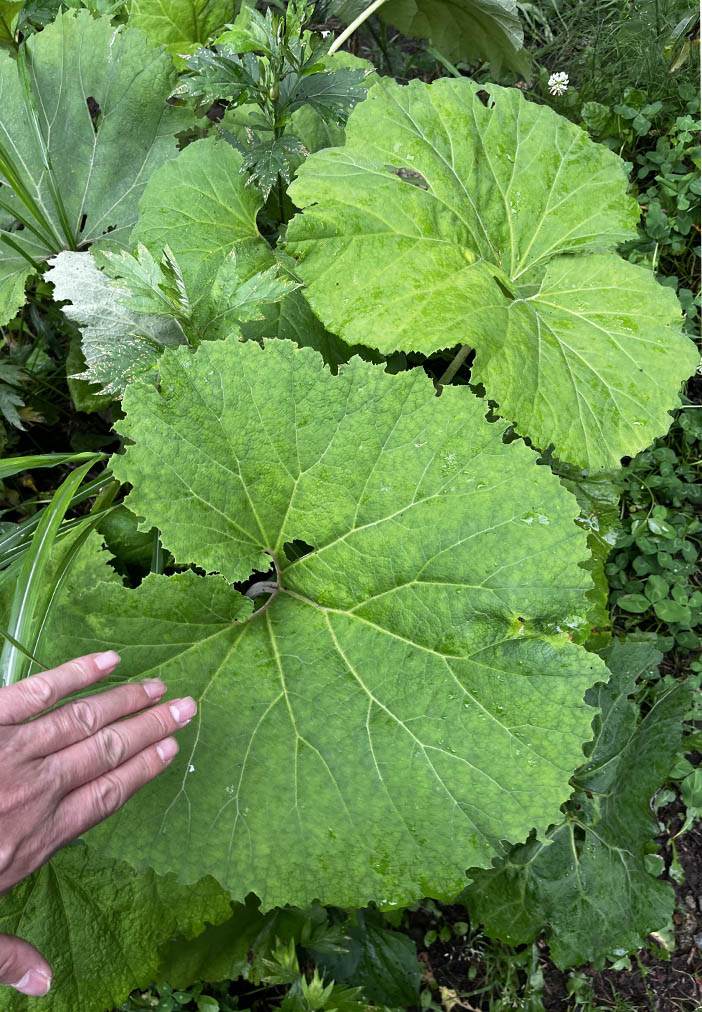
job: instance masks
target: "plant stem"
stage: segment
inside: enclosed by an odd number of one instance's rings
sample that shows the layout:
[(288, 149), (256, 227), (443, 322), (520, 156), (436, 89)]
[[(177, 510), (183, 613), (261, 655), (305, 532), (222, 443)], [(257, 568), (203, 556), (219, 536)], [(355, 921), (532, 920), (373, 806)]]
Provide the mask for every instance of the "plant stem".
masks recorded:
[(152, 547), (151, 567), (150, 570), (152, 574), (162, 575), (164, 571), (164, 566), (165, 560), (163, 548), (160, 541), (160, 531), (156, 528), (154, 528)]
[(256, 617), (266, 611), (282, 589), (281, 582), (281, 575), (276, 556), (273, 552), (268, 552), (271, 557), (276, 576), (275, 581), (266, 579), (253, 584), (244, 594), (252, 600), (265, 593), (270, 594), (263, 605), (254, 611), (245, 621), (249, 622)]
[(327, 55), (333, 55), (343, 44), (367, 19), (372, 14), (386, 1), (384, 0), (374, 0), (334, 41), (330, 47)]
[(462, 345), (458, 352), (436, 384), (436, 396), (440, 396), (443, 386), (447, 385), (451, 382), (455, 375), (470, 353), (472, 349), (469, 345)]

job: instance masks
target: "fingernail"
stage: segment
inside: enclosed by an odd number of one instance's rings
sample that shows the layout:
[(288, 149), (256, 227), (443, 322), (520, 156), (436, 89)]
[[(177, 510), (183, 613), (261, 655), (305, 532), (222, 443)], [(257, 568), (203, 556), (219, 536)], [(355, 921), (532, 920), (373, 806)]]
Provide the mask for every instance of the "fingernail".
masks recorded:
[(165, 684), (158, 677), (153, 679), (144, 679), (141, 683), (147, 695), (153, 699), (157, 699), (161, 697), (166, 690)]
[(156, 746), (157, 752), (163, 763), (166, 764), (172, 760), (178, 751), (178, 745), (174, 738), (169, 738), (160, 743)]
[(44, 972), (39, 970), (31, 969), (23, 976), (20, 981), (9, 986), (22, 993), (29, 996), (42, 996), (48, 993), (52, 982), (51, 977)]
[(181, 725), (191, 720), (197, 711), (197, 705), (194, 699), (190, 697), (185, 697), (170, 704), (170, 711), (175, 721)]
[(94, 658), (94, 662), (98, 670), (105, 672), (109, 671), (118, 665), (121, 659), (118, 653), (113, 650), (97, 654)]

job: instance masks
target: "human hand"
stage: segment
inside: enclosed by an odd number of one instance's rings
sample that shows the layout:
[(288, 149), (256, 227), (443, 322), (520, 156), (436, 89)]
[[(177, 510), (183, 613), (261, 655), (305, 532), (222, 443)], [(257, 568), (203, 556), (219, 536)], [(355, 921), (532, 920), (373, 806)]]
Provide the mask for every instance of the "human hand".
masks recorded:
[[(95, 695), (76, 699), (44, 714), (51, 706), (107, 676), (121, 660), (117, 653), (110, 651), (81, 657), (49, 671), (34, 675), (0, 690), (0, 896), (47, 861), (60, 848), (115, 812), (138, 790), (159, 774), (179, 751), (172, 733), (188, 724), (196, 712), (196, 702), (189, 697), (154, 706), (167, 689), (159, 678), (121, 685)], [(31, 996), (45, 995), (51, 986), (52, 970), (42, 955), (25, 940), (0, 933), (0, 982)]]

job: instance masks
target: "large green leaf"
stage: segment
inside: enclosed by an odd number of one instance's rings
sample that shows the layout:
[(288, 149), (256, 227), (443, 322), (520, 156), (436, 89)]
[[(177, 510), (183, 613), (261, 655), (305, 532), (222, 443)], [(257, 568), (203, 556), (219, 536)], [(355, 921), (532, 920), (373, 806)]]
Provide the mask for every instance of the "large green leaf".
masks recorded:
[(173, 161), (165, 165), (152, 177), (143, 197), (139, 221), (132, 240), (143, 243), (156, 257), (167, 244), (173, 252), (182, 270), (185, 284), (190, 292), (200, 327), (207, 337), (221, 336), (237, 324), (246, 338), (279, 337), (319, 350), (331, 366), (347, 360), (351, 352), (343, 342), (325, 330), (297, 290), (280, 300), (261, 305), (261, 319), (241, 322), (238, 313), (228, 314), (228, 301), (224, 294), (232, 256), (242, 281), (277, 264), (276, 256), (260, 235), (255, 218), (262, 205), (261, 194), (241, 175), (242, 155), (228, 143), (210, 139), (191, 144)]
[[(571, 642), (567, 631), (582, 623), (589, 578), (578, 564), (586, 557), (585, 534), (572, 523), (579, 510), (573, 498), (522, 443), (503, 443), (504, 426), (485, 420), (485, 401), (451, 387), (439, 401), (422, 369), (393, 375), (355, 357), (332, 376), (315, 352), (278, 339), (260, 345), (229, 339), (163, 352), (158, 389), (137, 382), (127, 388), (120, 431), (133, 443), (114, 462), (115, 475), (134, 487), (127, 504), (149, 526), (155, 525), (176, 561), (216, 575), (149, 576), (134, 592), (113, 583), (65, 594), (49, 638), (54, 659), (109, 643), (123, 656), (119, 679), (160, 672), (173, 692), (197, 697), (200, 714), (180, 736), (181, 755), (116, 816), (90, 834), (111, 854), (192, 880), (212, 872), (238, 898), (254, 890), (264, 906), (313, 900), (355, 907), (372, 898), (386, 903), (458, 891), (467, 865), (487, 866), (500, 839), (517, 840), (556, 821), (593, 716), (583, 693), (606, 670), (599, 659)], [(267, 570), (276, 559), (281, 589), (258, 611), (229, 584)], [(296, 540), (314, 549), (291, 563), (285, 547)]]
[(19, 884), (0, 901), (0, 931), (21, 936), (36, 946), (53, 966), (53, 988), (45, 998), (30, 1000), (9, 988), (3, 991), (3, 1012), (86, 1012), (113, 1007), (123, 1001), (132, 989), (149, 985), (159, 969), (159, 954), (176, 932), (191, 938), (203, 931), (207, 922), (215, 924), (226, 919), (231, 909), (226, 893), (210, 878), (190, 887), (181, 886), (174, 875), (159, 877), (149, 870), (139, 875), (125, 863), (99, 859), (92, 849), (80, 844), (66, 847), (45, 866)]
[(690, 688), (683, 683), (658, 701), (643, 720), (630, 696), (638, 677), (657, 665), (662, 655), (647, 643), (616, 641), (606, 654), (612, 673), (609, 683), (590, 691), (588, 698), (603, 711), (594, 724), (595, 740), (587, 762), (573, 779), (577, 790), (566, 817), (551, 833), (548, 847), (534, 840), (513, 850), (493, 871), (476, 871), (465, 895), (472, 917), (484, 924), (487, 933), (514, 944), (530, 941), (546, 925), (553, 959), (560, 968), (590, 961), (601, 966), (606, 958), (639, 948), (647, 934), (668, 924), (675, 903), (671, 883), (654, 878), (645, 867), (645, 855), (657, 829), (649, 801), (668, 773), (681, 738), (683, 719), (690, 700)]
[[(38, 264), (69, 243), (65, 238), (53, 192), (59, 193), (77, 246), (83, 248), (109, 231), (112, 244), (124, 245), (136, 221), (138, 200), (152, 171), (176, 153), (175, 133), (183, 124), (183, 111), (166, 104), (176, 79), (171, 60), (163, 50), (152, 48), (140, 32), (113, 28), (109, 18), (93, 19), (87, 11), (61, 13), (51, 25), (25, 42), (32, 102), (52, 169), (47, 173), (44, 154), (34, 128), (17, 63), (7, 52), (0, 52), (0, 144), (6, 150), (49, 228), (60, 241), (50, 244), (26, 228), (12, 233), (10, 239)], [(23, 285), (32, 268), (24, 257), (2, 239), (8, 233), (0, 231), (0, 324), (11, 318), (23, 302)], [(3, 187), (0, 198), (36, 227), (37, 222), (18, 198)]]
[(265, 245), (256, 225), (256, 216), (262, 204), (262, 197), (255, 188), (245, 186), (245, 178), (240, 174), (242, 154), (222, 140), (206, 139), (191, 144), (174, 160), (166, 164), (151, 178), (140, 206), (139, 222), (132, 236), (132, 243), (141, 242), (154, 253), (168, 245), (177, 259), (187, 284), (201, 281), (207, 291), (207, 279), (211, 279), (229, 252), (241, 244)]
[(130, 7), (129, 24), (143, 31), (154, 45), (165, 45), (172, 54), (188, 53), (197, 45), (207, 44), (208, 40), (222, 29), (226, 22), (233, 18), (235, 7), (233, 0), (132, 0)]
[[(527, 56), (522, 52), (523, 36), (516, 0), (387, 0), (377, 11), (381, 19), (397, 28), (406, 35), (430, 40), (449, 59), (474, 63), (488, 60), (497, 71), (504, 65), (524, 73), (530, 65)], [(325, 4), (325, 9), (338, 15), (347, 25), (368, 6), (363, 0), (332, 0)]]
[(637, 453), (667, 428), (681, 382), (693, 371), (698, 358), (693, 343), (679, 332), (680, 306), (671, 290), (658, 285), (650, 271), (627, 263), (609, 250), (634, 235), (639, 209), (628, 193), (624, 163), (580, 129), (547, 108), (527, 102), (518, 90), (477, 86), (466, 80), (442, 79), (429, 86), (414, 80), (407, 88), (385, 80), (375, 85), (349, 118), (345, 147), (319, 151), (301, 166), (289, 194), (305, 211), (289, 224), (289, 249), (301, 258), (299, 268), (311, 306), (325, 325), (348, 343), (366, 343), (386, 354), (397, 349), (430, 352), (464, 343), (476, 348), (473, 376), (499, 404), (502, 413), (544, 450), (552, 443), (558, 456), (584, 467), (617, 466), (621, 455)]
[(429, 39), (448, 59), (472, 62), (488, 61), (498, 70), (502, 65), (523, 72), (528, 68), (528, 61), (524, 53), (520, 53), (523, 42), (523, 34), (516, 0), (389, 0), (381, 9), (381, 17), (408, 35)]

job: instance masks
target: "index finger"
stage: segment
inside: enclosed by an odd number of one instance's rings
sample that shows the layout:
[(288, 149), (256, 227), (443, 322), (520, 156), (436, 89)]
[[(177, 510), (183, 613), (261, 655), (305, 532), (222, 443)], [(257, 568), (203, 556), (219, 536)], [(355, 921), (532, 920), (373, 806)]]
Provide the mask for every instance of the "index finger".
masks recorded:
[(51, 670), (31, 676), (12, 685), (0, 688), (0, 725), (11, 725), (20, 723), (38, 715), (72, 693), (80, 691), (107, 676), (119, 663), (121, 657), (113, 650), (105, 652), (86, 655), (67, 662)]

